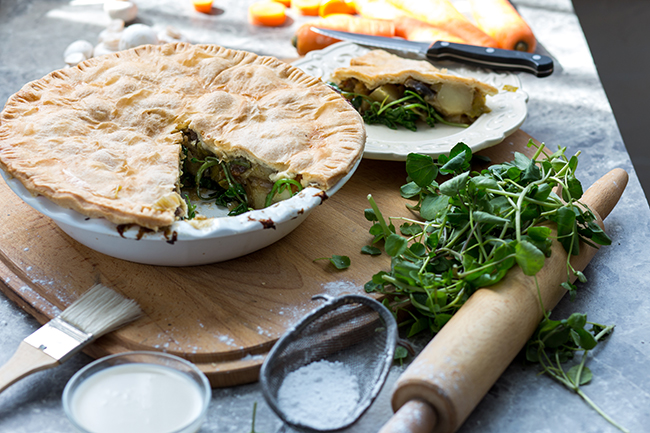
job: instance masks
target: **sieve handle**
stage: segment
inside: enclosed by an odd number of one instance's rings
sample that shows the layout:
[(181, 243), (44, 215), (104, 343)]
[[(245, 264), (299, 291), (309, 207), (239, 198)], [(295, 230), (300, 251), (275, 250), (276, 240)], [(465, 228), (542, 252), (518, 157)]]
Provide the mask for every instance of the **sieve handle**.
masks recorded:
[[(410, 431), (411, 423), (401, 417), (402, 408), (410, 408), (412, 419), (422, 416), (430, 422), (427, 432), (450, 433), (456, 431), (510, 363), (532, 335), (543, 315), (534, 281), (531, 277), (525, 276), (517, 266), (498, 284), (475, 292), (463, 306), (417, 357), (397, 381), (392, 398), (393, 409), (398, 411), (381, 432), (386, 433), (421, 432), (417, 425)], [(589, 206), (596, 214), (601, 225), (600, 215), (605, 218), (617, 203), (627, 183), (628, 174), (623, 170), (615, 169), (596, 182), (585, 194), (581, 201)], [(566, 292), (560, 285), (566, 278), (566, 253), (558, 242), (554, 242), (551, 257), (547, 258), (544, 268), (537, 274), (541, 299), (546, 309), (552, 309)], [(580, 255), (571, 257), (571, 263), (576, 270), (583, 270), (597, 251), (581, 243)], [(410, 405), (414, 400), (425, 401), (430, 405)]]

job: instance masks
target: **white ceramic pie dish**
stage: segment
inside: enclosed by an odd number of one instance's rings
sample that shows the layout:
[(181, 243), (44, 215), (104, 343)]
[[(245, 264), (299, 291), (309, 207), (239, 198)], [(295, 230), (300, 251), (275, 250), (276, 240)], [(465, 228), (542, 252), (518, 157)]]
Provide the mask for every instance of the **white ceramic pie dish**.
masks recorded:
[(306, 188), (294, 196), (264, 209), (251, 211), (237, 216), (227, 216), (225, 209), (210, 205), (200, 205), (200, 213), (212, 217), (198, 228), (188, 221), (176, 221), (167, 230), (155, 232), (146, 231), (136, 226), (129, 227), (116, 225), (102, 218), (89, 218), (75, 211), (61, 207), (42, 196), (33, 196), (18, 179), (9, 176), (0, 168), (0, 172), (11, 190), (30, 206), (42, 214), (50, 218), (69, 236), (84, 245), (98, 252), (120, 259), (144, 264), (164, 266), (189, 266), (210, 264), (240, 257), (270, 245), (288, 234), (301, 224), (316, 207), (339, 190), (354, 173), (360, 162), (360, 157), (349, 173), (326, 192), (316, 188)]

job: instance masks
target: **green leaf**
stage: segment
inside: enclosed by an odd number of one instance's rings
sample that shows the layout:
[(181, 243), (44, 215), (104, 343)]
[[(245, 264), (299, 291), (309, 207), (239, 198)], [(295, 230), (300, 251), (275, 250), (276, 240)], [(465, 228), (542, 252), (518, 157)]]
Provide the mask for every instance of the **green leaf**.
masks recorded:
[(427, 252), (426, 248), (423, 244), (419, 243), (413, 243), (409, 248), (408, 250), (416, 257), (422, 257), (426, 256)]
[(558, 239), (563, 246), (565, 250), (573, 255), (579, 255), (578, 237), (576, 227), (576, 216), (574, 211), (567, 207), (560, 207), (557, 211), (554, 219), (557, 225)]
[(488, 188), (493, 189), (498, 189), (499, 186), (497, 181), (493, 178), (488, 176), (480, 175), (471, 178), (471, 183), (479, 190), (484, 190)]
[(583, 328), (581, 328), (576, 330), (576, 331), (579, 336), (579, 346), (586, 350), (590, 350), (594, 348), (597, 344), (597, 342), (592, 334)]
[(611, 239), (602, 229), (599, 225), (591, 221), (587, 223), (587, 227), (591, 232), (590, 239), (595, 243), (601, 245), (611, 245)]
[(409, 354), (408, 350), (405, 347), (398, 344), (395, 348), (394, 356), (394, 360), (400, 361), (401, 360), (408, 358)]
[(516, 167), (522, 171), (527, 170), (529, 167), (532, 161), (525, 155), (519, 152), (515, 152), (514, 157), (513, 163)]
[(505, 218), (503, 218), (486, 212), (478, 211), (474, 211), (472, 215), (474, 220), (479, 223), (493, 224), (501, 226), (511, 221)]
[(378, 248), (370, 245), (366, 245), (362, 247), (361, 252), (362, 254), (371, 255), (380, 255), (382, 251)]
[(441, 193), (447, 196), (456, 196), (464, 189), (466, 184), (469, 177), (469, 172), (464, 172), (442, 183), (439, 188)]
[[(463, 150), (462, 152), (456, 155), (451, 158), (440, 168), (440, 172), (444, 174), (450, 174), (455, 173), (461, 171), (465, 168), (465, 164), (467, 160), (467, 150)], [(471, 151), (469, 154), (471, 158)]]
[(413, 181), (412, 181), (400, 187), (400, 193), (402, 197), (407, 199), (412, 198), (419, 194), (422, 190), (423, 189), (419, 186)]
[(528, 361), (533, 363), (537, 363), (540, 362), (539, 349), (537, 345), (533, 344), (527, 344), (525, 354), (527, 362)]
[(545, 347), (553, 349), (561, 346), (568, 342), (570, 338), (570, 328), (560, 326), (555, 329), (546, 335), (543, 340)]
[(567, 370), (567, 375), (574, 385), (582, 386), (587, 384), (593, 379), (593, 375), (590, 369), (586, 366), (582, 366), (582, 371), (581, 369), (579, 383), (577, 383), (578, 379), (577, 376), (580, 369), (580, 365), (576, 365)]
[(547, 240), (550, 235), (551, 235), (552, 231), (549, 227), (541, 226), (529, 227), (526, 233), (534, 240), (539, 242)]
[(372, 208), (368, 208), (370, 209), (364, 209), (364, 217), (369, 221), (378, 221), (378, 220), (377, 216)]
[(544, 183), (539, 186), (533, 196), (533, 199), (541, 201), (546, 201), (551, 193), (553, 188), (550, 184), (546, 183)]
[(437, 232), (434, 232), (429, 235), (426, 240), (426, 244), (431, 250), (435, 250), (437, 247), (439, 243), (439, 236)]
[(525, 184), (536, 181), (541, 179), (541, 172), (539, 168), (535, 162), (531, 160), (528, 165), (524, 170), (521, 177), (521, 182)]
[(332, 264), (339, 270), (346, 269), (350, 266), (351, 262), (349, 257), (348, 256), (336, 255), (331, 255), (333, 256), (329, 259)]
[(431, 184), (438, 175), (438, 169), (433, 159), (429, 156), (420, 154), (411, 153), (407, 155), (406, 166), (406, 170), (409, 177), (420, 187), (425, 187)]
[(420, 317), (411, 327), (408, 332), (407, 337), (408, 338), (409, 338), (419, 333), (428, 329), (429, 329), (429, 319), (426, 317)]
[(449, 197), (445, 195), (439, 195), (427, 194), (424, 198), (421, 205), (420, 210), (420, 214), (425, 220), (430, 221), (435, 219), (438, 215), (441, 212), (448, 206), (449, 202)]
[(532, 276), (538, 273), (542, 268), (544, 266), (545, 256), (539, 249), (529, 242), (521, 240), (523, 241), (517, 243), (515, 247), (515, 258), (525, 275)]
[(405, 223), (400, 226), (400, 233), (405, 236), (414, 236), (422, 232), (422, 227), (420, 224), (412, 223), (414, 224), (409, 223)]
[(405, 251), (407, 247), (407, 240), (403, 237), (393, 233), (386, 238), (385, 243), (385, 249), (386, 253), (393, 257), (397, 257)]
[(567, 320), (567, 324), (572, 328), (576, 330), (581, 329), (583, 329), (587, 322), (587, 315), (585, 314), (577, 313), (573, 313)]

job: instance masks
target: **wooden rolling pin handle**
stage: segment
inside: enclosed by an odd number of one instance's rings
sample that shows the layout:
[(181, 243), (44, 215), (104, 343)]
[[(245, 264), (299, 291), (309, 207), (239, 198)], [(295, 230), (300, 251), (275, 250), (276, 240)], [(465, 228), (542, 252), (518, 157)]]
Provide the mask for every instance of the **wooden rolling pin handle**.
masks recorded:
[(378, 433), (402, 432), (415, 433), (430, 433), (432, 426), (436, 425), (436, 412), (428, 402), (422, 400), (414, 399), (405, 403), (383, 427)]
[[(456, 431), (523, 347), (535, 330), (543, 315), (540, 298), (546, 310), (552, 309), (566, 292), (560, 285), (567, 278), (566, 253), (558, 242), (554, 242), (551, 257), (547, 258), (544, 268), (536, 275), (539, 285), (539, 293), (532, 277), (524, 275), (520, 268), (513, 268), (501, 282), (493, 286), (476, 291), (411, 364), (398, 380), (393, 391), (392, 404), (396, 413), (380, 433), (432, 432), (449, 433)], [(607, 217), (618, 201), (627, 183), (627, 172), (616, 168), (604, 176), (587, 190), (581, 200), (600, 217)], [(580, 255), (571, 257), (571, 264), (577, 270), (584, 270), (597, 250), (581, 244)]]

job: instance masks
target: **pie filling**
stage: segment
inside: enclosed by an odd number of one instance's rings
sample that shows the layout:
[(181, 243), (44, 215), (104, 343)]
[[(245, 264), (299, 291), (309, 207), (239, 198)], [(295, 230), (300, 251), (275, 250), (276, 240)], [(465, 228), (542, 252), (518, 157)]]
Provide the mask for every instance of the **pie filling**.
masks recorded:
[(230, 215), (238, 215), (253, 209), (260, 209), (289, 198), (302, 189), (299, 176), (295, 179), (282, 179), (275, 181), (270, 180), (277, 174), (277, 170), (251, 161), (243, 156), (231, 156), (224, 154), (217, 154), (205, 144), (198, 133), (186, 127), (180, 130), (182, 138), (181, 160), (178, 192), (185, 197), (186, 208), (180, 216), (188, 220), (200, 216), (195, 214), (195, 206), (191, 200), (213, 201), (218, 205), (227, 207)]
[(374, 88), (369, 88), (364, 82), (351, 77), (342, 81), (338, 86), (344, 96), (351, 101), (367, 123), (386, 123), (377, 117), (382, 114), (386, 116), (401, 116), (415, 120), (421, 120), (432, 126), (437, 122), (459, 126), (467, 126), (474, 122), (479, 116), (490, 111), (486, 104), (485, 94), (474, 88), (460, 84), (451, 82), (428, 84), (409, 77), (402, 83), (394, 83), (384, 84)]

